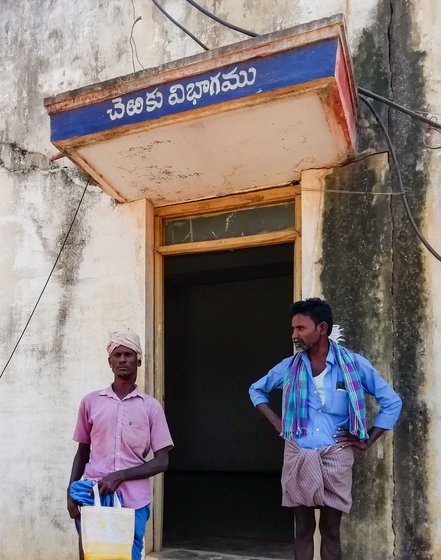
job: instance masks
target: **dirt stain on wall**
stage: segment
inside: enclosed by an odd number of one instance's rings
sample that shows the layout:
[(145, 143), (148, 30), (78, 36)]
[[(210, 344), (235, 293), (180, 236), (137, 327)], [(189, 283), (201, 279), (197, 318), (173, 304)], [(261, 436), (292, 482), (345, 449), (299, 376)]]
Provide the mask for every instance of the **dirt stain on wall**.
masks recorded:
[[(355, 470), (354, 507), (346, 526), (345, 558), (353, 560), (370, 559), (426, 560), (431, 558), (430, 523), (428, 508), (428, 411), (423, 399), (425, 373), (423, 365), (426, 298), (422, 248), (408, 220), (399, 197), (367, 198), (329, 194), (325, 198), (323, 229), (323, 268), (321, 277), (323, 292), (335, 309), (336, 318), (346, 329), (348, 346), (366, 355), (391, 382), (403, 399), (403, 411), (392, 440), (390, 435), (378, 443), (384, 458), (376, 457), (374, 449), (359, 459)], [(374, 24), (363, 32), (354, 61), (358, 85), (391, 97), (404, 105), (424, 111), (425, 87), (423, 72), (424, 53), (415, 49), (412, 42), (413, 23), (408, 1), (379, 2)], [(424, 211), (427, 187), (422, 127), (420, 123), (377, 105), (395, 144), (405, 186), (411, 192), (410, 201), (414, 216), (419, 223)], [(328, 188), (361, 189), (399, 190), (395, 177), (390, 184), (380, 167), (371, 168), (362, 162), (337, 171), (328, 178)], [(385, 142), (370, 116), (371, 128), (361, 131), (360, 148), (374, 147), (379, 151), (385, 150)], [(383, 534), (386, 526), (394, 537)]]

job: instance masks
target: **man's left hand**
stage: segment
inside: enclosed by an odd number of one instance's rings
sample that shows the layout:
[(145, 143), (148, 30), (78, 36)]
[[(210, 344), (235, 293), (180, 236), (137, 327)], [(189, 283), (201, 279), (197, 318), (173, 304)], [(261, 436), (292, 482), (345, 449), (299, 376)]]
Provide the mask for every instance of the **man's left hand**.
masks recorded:
[(98, 483), (100, 495), (104, 495), (114, 493), (121, 484), (125, 479), (123, 471), (117, 471), (107, 475), (102, 479)]
[(340, 448), (350, 447), (354, 447), (362, 451), (366, 451), (370, 446), (369, 440), (360, 440), (356, 435), (350, 434), (347, 428), (338, 428), (339, 433), (335, 434), (334, 437), (337, 444), (340, 444)]

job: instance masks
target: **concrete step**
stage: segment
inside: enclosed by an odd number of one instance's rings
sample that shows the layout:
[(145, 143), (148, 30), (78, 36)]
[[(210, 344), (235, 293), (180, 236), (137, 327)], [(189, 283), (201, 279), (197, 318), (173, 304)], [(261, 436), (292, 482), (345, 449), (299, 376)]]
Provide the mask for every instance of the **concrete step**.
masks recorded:
[(148, 559), (163, 560), (274, 560), (274, 557), (271, 558), (259, 556), (241, 555), (236, 555), (223, 553), (219, 553), (211, 551), (195, 550), (180, 548), (172, 549), (174, 548), (166, 548), (160, 552), (150, 553), (147, 557)]

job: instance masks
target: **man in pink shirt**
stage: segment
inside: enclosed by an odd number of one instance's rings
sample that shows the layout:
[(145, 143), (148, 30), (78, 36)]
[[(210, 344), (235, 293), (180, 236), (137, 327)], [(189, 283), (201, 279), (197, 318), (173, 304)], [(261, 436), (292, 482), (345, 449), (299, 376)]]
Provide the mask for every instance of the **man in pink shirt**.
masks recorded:
[[(135, 531), (132, 552), (132, 560), (140, 560), (146, 523), (149, 516), (149, 506), (151, 499), (150, 477), (166, 470), (168, 466), (168, 454), (173, 445), (163, 409), (157, 400), (139, 390), (135, 383), (137, 375), (137, 367), (141, 365), (142, 355), (139, 337), (131, 330), (113, 333), (107, 347), (109, 364), (114, 374), (114, 382), (105, 389), (89, 393), (81, 401), (73, 439), (79, 444), (73, 463), (67, 495), (67, 507), (71, 518), (75, 520), (77, 528), (80, 531), (80, 512), (79, 503), (73, 500), (70, 493), (72, 483), (81, 479), (97, 482), (101, 496), (112, 494), (117, 490), (121, 494), (123, 506), (135, 509)], [(81, 560), (83, 556), (80, 536), (79, 554)], [(147, 454), (153, 451), (153, 459), (146, 460)]]

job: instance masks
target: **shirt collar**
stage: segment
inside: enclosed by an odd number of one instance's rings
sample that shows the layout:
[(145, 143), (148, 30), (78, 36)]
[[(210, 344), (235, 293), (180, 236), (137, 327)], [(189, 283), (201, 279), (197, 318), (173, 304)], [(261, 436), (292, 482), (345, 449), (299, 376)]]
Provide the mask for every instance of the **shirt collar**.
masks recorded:
[[(114, 398), (118, 400), (120, 400), (117, 396), (113, 390), (111, 384), (110, 386), (100, 391), (99, 390), (99, 395), (102, 396), (106, 396), (110, 398)], [(136, 386), (134, 390), (127, 395), (123, 400), (134, 397), (140, 397), (144, 400), (144, 393), (141, 392), (138, 386)]]
[[(327, 364), (334, 365), (335, 363), (335, 357), (333, 352), (331, 343), (329, 343), (329, 348), (327, 356), (325, 360)], [(302, 358), (305, 362), (310, 362), (309, 356), (308, 356), (306, 352), (302, 352), (301, 354)]]
[(329, 350), (326, 359), (326, 363), (334, 364), (335, 362), (335, 358), (331, 343), (329, 343)]

